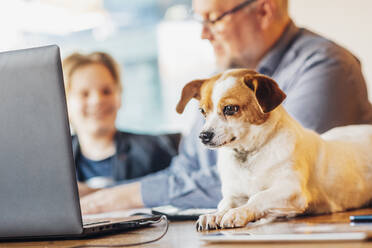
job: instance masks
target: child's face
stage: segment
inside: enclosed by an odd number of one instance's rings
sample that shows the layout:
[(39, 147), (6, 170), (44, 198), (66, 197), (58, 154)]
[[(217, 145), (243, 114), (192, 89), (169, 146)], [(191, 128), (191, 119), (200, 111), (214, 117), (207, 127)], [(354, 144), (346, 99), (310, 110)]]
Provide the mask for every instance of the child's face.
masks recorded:
[(104, 135), (105, 133), (112, 132), (115, 128), (115, 124), (116, 116), (121, 104), (121, 92), (110, 72), (104, 65), (96, 63), (84, 66), (76, 70), (71, 77), (71, 83), (67, 98), (68, 108), (70, 121), (77, 134), (84, 132), (88, 132), (94, 135)]

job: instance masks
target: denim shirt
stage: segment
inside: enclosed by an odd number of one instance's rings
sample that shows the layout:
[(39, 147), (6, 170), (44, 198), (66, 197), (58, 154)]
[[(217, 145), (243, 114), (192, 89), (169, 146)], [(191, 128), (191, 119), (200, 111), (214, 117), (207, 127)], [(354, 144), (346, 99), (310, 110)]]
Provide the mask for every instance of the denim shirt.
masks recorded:
[[(372, 108), (368, 100), (366, 86), (359, 61), (350, 52), (331, 41), (307, 30), (295, 26), (291, 21), (282, 36), (260, 62), (256, 70), (275, 79), (281, 88), (287, 95), (283, 105), (290, 115), (306, 127), (321, 133), (333, 127), (352, 124), (372, 124)], [(216, 151), (206, 149), (197, 138), (204, 122), (200, 114), (189, 135), (182, 140), (178, 156), (174, 157), (169, 168), (145, 177), (140, 180), (141, 184), (142, 199), (146, 207), (170, 204), (183, 208), (198, 207), (216, 207), (221, 198), (221, 184), (217, 173), (216, 158)]]

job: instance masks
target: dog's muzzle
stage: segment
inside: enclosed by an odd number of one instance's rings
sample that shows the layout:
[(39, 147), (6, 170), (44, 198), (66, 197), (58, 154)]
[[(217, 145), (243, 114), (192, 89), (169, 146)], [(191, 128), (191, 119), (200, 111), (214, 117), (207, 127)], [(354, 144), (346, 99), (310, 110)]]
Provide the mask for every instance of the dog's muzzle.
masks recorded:
[(199, 138), (200, 138), (202, 143), (205, 144), (206, 144), (210, 143), (213, 137), (214, 137), (214, 133), (209, 131), (204, 131), (200, 133)]

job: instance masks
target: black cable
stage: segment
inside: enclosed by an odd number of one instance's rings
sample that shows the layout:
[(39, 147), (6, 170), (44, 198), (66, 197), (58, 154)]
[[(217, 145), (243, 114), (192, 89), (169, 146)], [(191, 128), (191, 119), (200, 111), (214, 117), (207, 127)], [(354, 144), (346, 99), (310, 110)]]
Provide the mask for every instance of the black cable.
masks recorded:
[(165, 225), (164, 231), (160, 236), (154, 239), (148, 241), (133, 243), (124, 244), (110, 245), (106, 244), (92, 245), (84, 245), (74, 246), (70, 248), (77, 248), (96, 247), (126, 247), (142, 245), (152, 243), (157, 241), (164, 237), (167, 232), (169, 227), (169, 223), (167, 217), (164, 215), (162, 215), (159, 220), (160, 221), (155, 222), (151, 222), (151, 224), (161, 223), (164, 220), (166, 223), (166, 227)]

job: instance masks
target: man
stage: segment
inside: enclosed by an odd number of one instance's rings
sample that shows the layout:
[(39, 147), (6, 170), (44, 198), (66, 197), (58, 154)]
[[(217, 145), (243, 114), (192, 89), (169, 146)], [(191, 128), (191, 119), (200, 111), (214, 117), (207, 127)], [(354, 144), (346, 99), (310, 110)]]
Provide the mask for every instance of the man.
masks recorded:
[[(367, 92), (359, 61), (348, 51), (332, 42), (305, 29), (300, 29), (294, 25), (288, 14), (287, 0), (193, 0), (193, 8), (196, 14), (200, 15), (203, 25), (202, 38), (211, 41), (217, 60), (219, 70), (235, 67), (245, 67), (252, 68), (275, 79), (283, 91), (287, 94), (287, 98), (283, 104), (287, 111), (296, 119), (306, 127), (321, 133), (333, 127), (352, 124), (372, 123), (372, 110), (367, 97)], [(216, 153), (203, 147), (197, 138), (204, 120), (200, 117), (193, 127), (189, 135), (181, 143), (179, 155), (174, 158), (169, 168), (152, 175), (145, 177), (134, 183), (102, 190), (81, 199), (83, 213), (92, 213), (139, 207), (171, 204), (184, 207), (216, 207), (221, 198), (220, 183), (216, 170)]]

